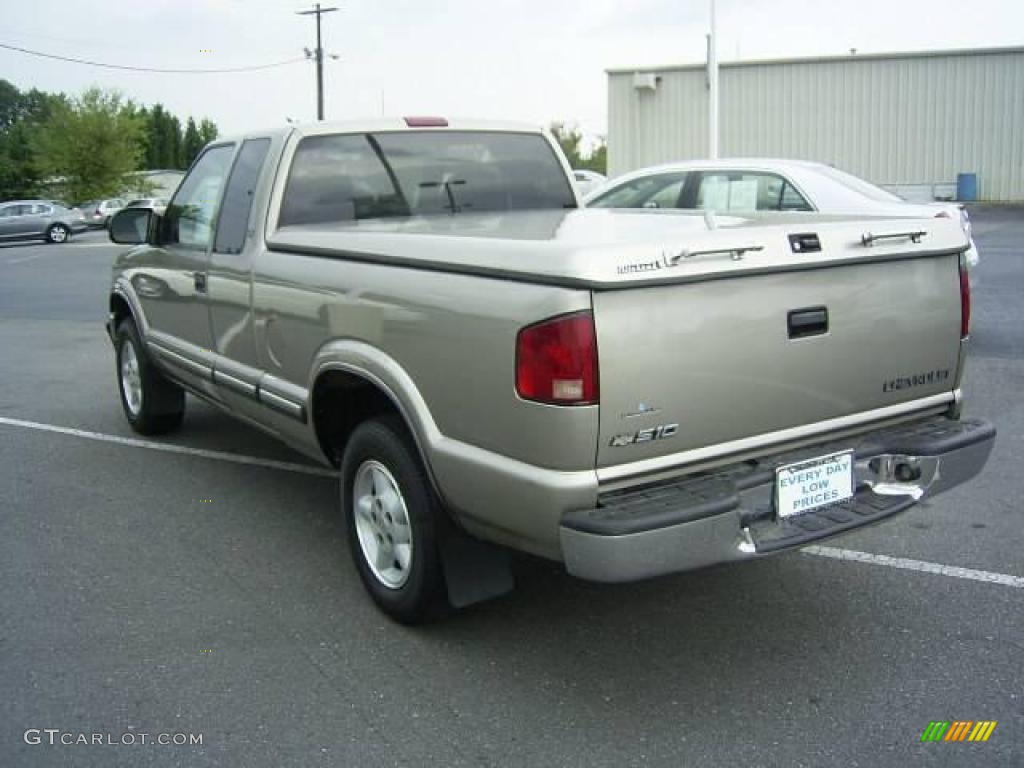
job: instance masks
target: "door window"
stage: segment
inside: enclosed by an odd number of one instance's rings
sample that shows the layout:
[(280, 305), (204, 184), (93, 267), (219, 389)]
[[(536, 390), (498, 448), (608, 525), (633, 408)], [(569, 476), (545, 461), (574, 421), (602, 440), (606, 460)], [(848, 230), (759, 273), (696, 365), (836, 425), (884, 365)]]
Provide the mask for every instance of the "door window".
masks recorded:
[(221, 190), (224, 184), (234, 147), (230, 145), (221, 145), (210, 148), (203, 154), (183, 181), (165, 214), (163, 239), (166, 244), (175, 244), (197, 250), (206, 250), (212, 242), (214, 218)]

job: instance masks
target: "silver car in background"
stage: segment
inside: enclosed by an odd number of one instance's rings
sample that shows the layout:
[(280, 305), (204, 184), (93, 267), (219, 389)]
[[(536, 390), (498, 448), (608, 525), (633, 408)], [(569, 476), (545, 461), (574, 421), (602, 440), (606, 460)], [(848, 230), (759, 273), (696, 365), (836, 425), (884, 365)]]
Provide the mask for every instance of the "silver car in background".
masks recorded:
[(110, 217), (125, 206), (125, 201), (119, 198), (91, 201), (80, 206), (83, 212), (87, 224), (91, 227), (107, 227)]
[(122, 207), (127, 208), (149, 208), (160, 214), (164, 213), (168, 204), (168, 198), (156, 197), (158, 198), (142, 198), (131, 200)]
[(584, 202), (587, 207), (610, 208), (671, 208), (709, 210), (719, 213), (729, 213), (814, 211), (828, 214), (950, 218), (959, 220), (970, 242), (965, 258), (968, 269), (973, 271), (978, 261), (978, 252), (972, 236), (968, 211), (961, 205), (946, 202), (911, 203), (869, 182), (826, 164), (802, 160), (749, 158), (679, 162), (646, 168), (617, 177), (586, 195)]
[(78, 208), (70, 208), (57, 201), (47, 200), (18, 200), (0, 203), (0, 241), (31, 239), (42, 239), (51, 243), (62, 243), (67, 241), (72, 234), (84, 231), (87, 227), (84, 215)]

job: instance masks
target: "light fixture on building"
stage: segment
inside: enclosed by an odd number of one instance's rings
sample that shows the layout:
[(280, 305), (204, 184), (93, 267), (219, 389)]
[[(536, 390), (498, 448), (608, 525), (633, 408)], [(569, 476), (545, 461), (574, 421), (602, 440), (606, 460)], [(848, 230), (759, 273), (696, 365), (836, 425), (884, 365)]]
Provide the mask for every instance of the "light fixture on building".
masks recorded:
[(633, 79), (633, 85), (636, 90), (643, 90), (656, 91), (661, 78), (654, 73), (635, 72)]

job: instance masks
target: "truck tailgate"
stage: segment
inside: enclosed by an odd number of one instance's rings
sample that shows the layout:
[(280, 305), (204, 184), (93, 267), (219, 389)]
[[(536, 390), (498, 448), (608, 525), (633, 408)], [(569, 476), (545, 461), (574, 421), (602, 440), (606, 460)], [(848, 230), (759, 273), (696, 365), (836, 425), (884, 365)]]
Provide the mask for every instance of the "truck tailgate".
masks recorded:
[(832, 257), (815, 267), (789, 271), (738, 274), (709, 279), (593, 292), (593, 303), (600, 363), (601, 412), (597, 467), (608, 467), (736, 441), (951, 392), (955, 385), (960, 347), (960, 298), (958, 254), (930, 252), (915, 258), (838, 260)]

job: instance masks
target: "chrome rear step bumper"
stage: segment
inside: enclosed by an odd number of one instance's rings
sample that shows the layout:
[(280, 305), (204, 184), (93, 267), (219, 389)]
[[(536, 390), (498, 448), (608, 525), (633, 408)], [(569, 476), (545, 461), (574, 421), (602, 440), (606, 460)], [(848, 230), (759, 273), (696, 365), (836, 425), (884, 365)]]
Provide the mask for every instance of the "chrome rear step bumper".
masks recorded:
[[(787, 550), (884, 519), (973, 478), (982, 470), (993, 447), (996, 431), (990, 423), (977, 419), (957, 420), (939, 416), (862, 435), (851, 440), (822, 443), (752, 461), (746, 461), (703, 475), (602, 496), (597, 508), (567, 513), (561, 520), (560, 538), (567, 571), (584, 579), (611, 582), (631, 581), (725, 562), (748, 559)], [(775, 472), (776, 468), (848, 448), (855, 450), (854, 481), (857, 492), (852, 499), (779, 521), (773, 507)]]

